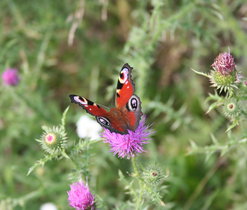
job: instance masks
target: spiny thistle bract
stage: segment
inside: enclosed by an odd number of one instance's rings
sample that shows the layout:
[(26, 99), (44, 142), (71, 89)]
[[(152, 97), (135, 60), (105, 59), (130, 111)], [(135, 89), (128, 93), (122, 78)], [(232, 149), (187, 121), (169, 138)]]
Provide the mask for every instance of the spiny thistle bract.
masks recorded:
[(43, 126), (42, 128), (44, 131), (40, 139), (37, 139), (38, 143), (39, 141), (41, 145), (45, 152), (49, 153), (50, 154), (59, 154), (62, 150), (66, 148), (67, 142), (67, 136), (63, 126), (55, 126), (51, 127)]
[(221, 74), (221, 72), (219, 71), (211, 71), (210, 77), (211, 75), (210, 82), (212, 83), (212, 87), (215, 87), (221, 91), (219, 92), (225, 91), (229, 91), (233, 88), (236, 88), (237, 74), (236, 72), (232, 72), (229, 74)]

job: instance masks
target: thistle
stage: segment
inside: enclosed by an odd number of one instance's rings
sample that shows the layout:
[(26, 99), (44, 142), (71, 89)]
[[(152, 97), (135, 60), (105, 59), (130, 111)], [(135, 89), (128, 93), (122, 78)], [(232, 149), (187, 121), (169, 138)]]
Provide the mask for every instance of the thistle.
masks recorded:
[(165, 177), (160, 167), (157, 167), (155, 164), (153, 167), (153, 165), (149, 167), (144, 170), (143, 169), (142, 176), (143, 180), (148, 184), (155, 185), (161, 184), (159, 183), (162, 182)]
[(5, 85), (10, 86), (14, 86), (18, 85), (20, 80), (19, 75), (17, 69), (9, 68), (5, 70), (2, 74), (2, 80)]
[(220, 90), (221, 93), (224, 89), (224, 91), (228, 91), (228, 93), (232, 92), (233, 88), (237, 88), (236, 84), (238, 80), (238, 75), (235, 68), (236, 65), (235, 64), (233, 56), (229, 53), (225, 52), (226, 53), (222, 53), (217, 56), (214, 62), (211, 66), (212, 66), (214, 70), (212, 70), (210, 76), (210, 80), (212, 84), (212, 87), (215, 87)]
[(230, 99), (225, 100), (223, 107), (223, 114), (228, 118), (232, 119), (236, 119), (240, 115), (240, 111), (238, 103), (235, 99), (232, 98)]
[(211, 75), (210, 82), (212, 83), (212, 87), (215, 87), (221, 91), (219, 92), (230, 90), (232, 88), (236, 88), (236, 83), (237, 77), (236, 72), (233, 72), (229, 74), (223, 74), (219, 71), (211, 71)]
[(220, 54), (215, 58), (213, 65), (212, 63), (211, 67), (212, 66), (214, 70), (219, 72), (223, 75), (228, 75), (235, 71), (235, 65), (236, 67), (233, 56), (229, 53), (225, 52)]
[(57, 154), (61, 152), (66, 147), (67, 143), (67, 138), (66, 133), (63, 127), (61, 126), (59, 127), (55, 126), (50, 128), (50, 127), (43, 126), (42, 128), (44, 131), (40, 139), (37, 139), (38, 143), (39, 141), (41, 145), (45, 152), (49, 153), (50, 154)]
[(102, 136), (105, 140), (105, 143), (109, 143), (111, 147), (111, 151), (116, 155), (121, 158), (127, 158), (134, 157), (137, 153), (141, 153), (144, 152), (143, 145), (148, 143), (149, 139), (150, 141), (150, 136), (153, 132), (149, 130), (147, 126), (145, 126), (145, 118), (142, 118), (142, 119), (139, 124), (135, 131), (128, 130), (128, 134), (121, 134), (109, 131), (108, 129), (104, 129)]
[(70, 206), (76, 209), (77, 210), (85, 210), (94, 209), (94, 203), (95, 205), (94, 197), (91, 193), (88, 187), (82, 182), (77, 182), (70, 185), (70, 191), (66, 192), (68, 193), (68, 199)]
[(218, 88), (220, 92), (224, 91), (228, 92), (228, 95), (232, 94), (233, 88), (237, 88), (237, 84), (239, 81), (239, 76), (237, 72), (235, 67), (236, 67), (233, 56), (229, 53), (226, 52), (219, 54), (215, 59), (213, 64), (211, 65), (213, 69), (210, 73), (209, 75), (204, 73), (192, 70), (198, 74), (205, 76), (209, 78), (211, 83), (212, 83), (212, 87)]

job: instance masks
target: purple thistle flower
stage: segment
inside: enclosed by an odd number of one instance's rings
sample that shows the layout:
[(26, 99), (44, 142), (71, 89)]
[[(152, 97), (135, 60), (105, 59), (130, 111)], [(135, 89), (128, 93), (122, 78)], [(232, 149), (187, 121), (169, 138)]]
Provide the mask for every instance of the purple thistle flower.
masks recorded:
[(149, 130), (147, 126), (145, 126), (145, 118), (142, 118), (136, 130), (134, 131), (128, 130), (128, 134), (121, 134), (109, 131), (109, 130), (104, 128), (104, 132), (103, 132), (102, 136), (105, 140), (104, 142), (110, 144), (111, 148), (111, 152), (113, 152), (115, 156), (116, 155), (121, 158), (127, 157), (128, 158), (135, 156), (137, 153), (141, 153), (144, 152), (143, 145), (143, 144), (147, 144), (150, 139), (150, 136), (153, 132)]
[(87, 186), (85, 186), (83, 182), (76, 182), (70, 185), (70, 191), (66, 192), (68, 193), (68, 199), (70, 206), (76, 209), (77, 210), (83, 210), (94, 209), (94, 197)]
[(5, 70), (2, 74), (2, 79), (5, 85), (11, 86), (15, 86), (18, 85), (20, 79), (19, 76), (17, 69), (16, 69), (9, 68)]
[(229, 53), (226, 52), (219, 54), (216, 58), (213, 64), (211, 65), (215, 70), (219, 72), (223, 75), (228, 75), (232, 73), (235, 69), (236, 64), (235, 66), (234, 57)]

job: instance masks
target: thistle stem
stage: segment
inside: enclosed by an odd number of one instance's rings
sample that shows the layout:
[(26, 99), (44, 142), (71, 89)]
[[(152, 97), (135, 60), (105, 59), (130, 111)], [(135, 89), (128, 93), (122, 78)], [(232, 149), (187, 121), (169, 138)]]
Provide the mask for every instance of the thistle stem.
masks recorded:
[(132, 166), (134, 171), (133, 176), (137, 178), (138, 185), (138, 189), (139, 189), (138, 193), (135, 193), (135, 209), (138, 210), (142, 208), (140, 208), (141, 206), (143, 191), (143, 186), (139, 177), (140, 174), (136, 163), (136, 158), (134, 157), (131, 158)]
[(137, 176), (139, 176), (139, 173), (136, 162), (136, 158), (134, 157), (131, 158), (132, 166), (134, 171), (134, 175)]

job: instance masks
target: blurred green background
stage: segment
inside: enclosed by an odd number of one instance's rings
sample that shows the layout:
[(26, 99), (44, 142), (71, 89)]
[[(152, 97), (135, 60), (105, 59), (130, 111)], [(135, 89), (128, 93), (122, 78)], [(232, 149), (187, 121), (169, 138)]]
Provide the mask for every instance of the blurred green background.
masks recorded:
[[(69, 162), (49, 161), (44, 168), (39, 167), (31, 175), (26, 176), (28, 169), (45, 154), (35, 140), (42, 134), (41, 125), (59, 125), (63, 110), (71, 103), (67, 95), (74, 93), (88, 98), (100, 104), (113, 106), (115, 89), (120, 68), (125, 62), (134, 68), (133, 73), (137, 93), (142, 101), (143, 112), (147, 115), (147, 121), (155, 131), (152, 142), (144, 147), (148, 151), (138, 158), (143, 165), (156, 162), (165, 171), (169, 171), (169, 177), (166, 181), (167, 192), (161, 197), (170, 209), (247, 209), (247, 163), (246, 146), (232, 148), (223, 156), (209, 151), (203, 146), (212, 145), (212, 133), (222, 145), (231, 139), (235, 139), (246, 134), (246, 124), (233, 130), (229, 138), (225, 131), (229, 122), (217, 110), (205, 115), (208, 105), (205, 100), (209, 92), (215, 92), (208, 81), (192, 72), (191, 68), (208, 73), (214, 59), (219, 53), (230, 50), (236, 60), (238, 70), (246, 76), (247, 58), (247, 4), (245, 0), (222, 0), (218, 1), (186, 0), (174, 1), (144, 0), (120, 0), (116, 1), (104, 0), (87, 1), (83, 0), (44, 0), (40, 1), (30, 0), (0, 0), (0, 70), (1, 74), (7, 67), (18, 68), (21, 80), (17, 87), (7, 87), (1, 83), (0, 94), (0, 200), (14, 203), (13, 209), (39, 209), (42, 203), (53, 202), (60, 209), (69, 209), (67, 201), (67, 193), (70, 183), (69, 174), (72, 168)], [(91, 189), (101, 197), (108, 209), (120, 208), (129, 198), (125, 193), (125, 189), (118, 181), (118, 169), (126, 175), (131, 171), (129, 160), (122, 160), (112, 156), (106, 144), (100, 143), (93, 147), (90, 167), (92, 183)], [(75, 122), (84, 111), (75, 106), (71, 106), (67, 118), (67, 131), (70, 137), (78, 139), (75, 130)], [(191, 148), (191, 141), (204, 148), (188, 155)], [(149, 209), (159, 209), (154, 206)]]

